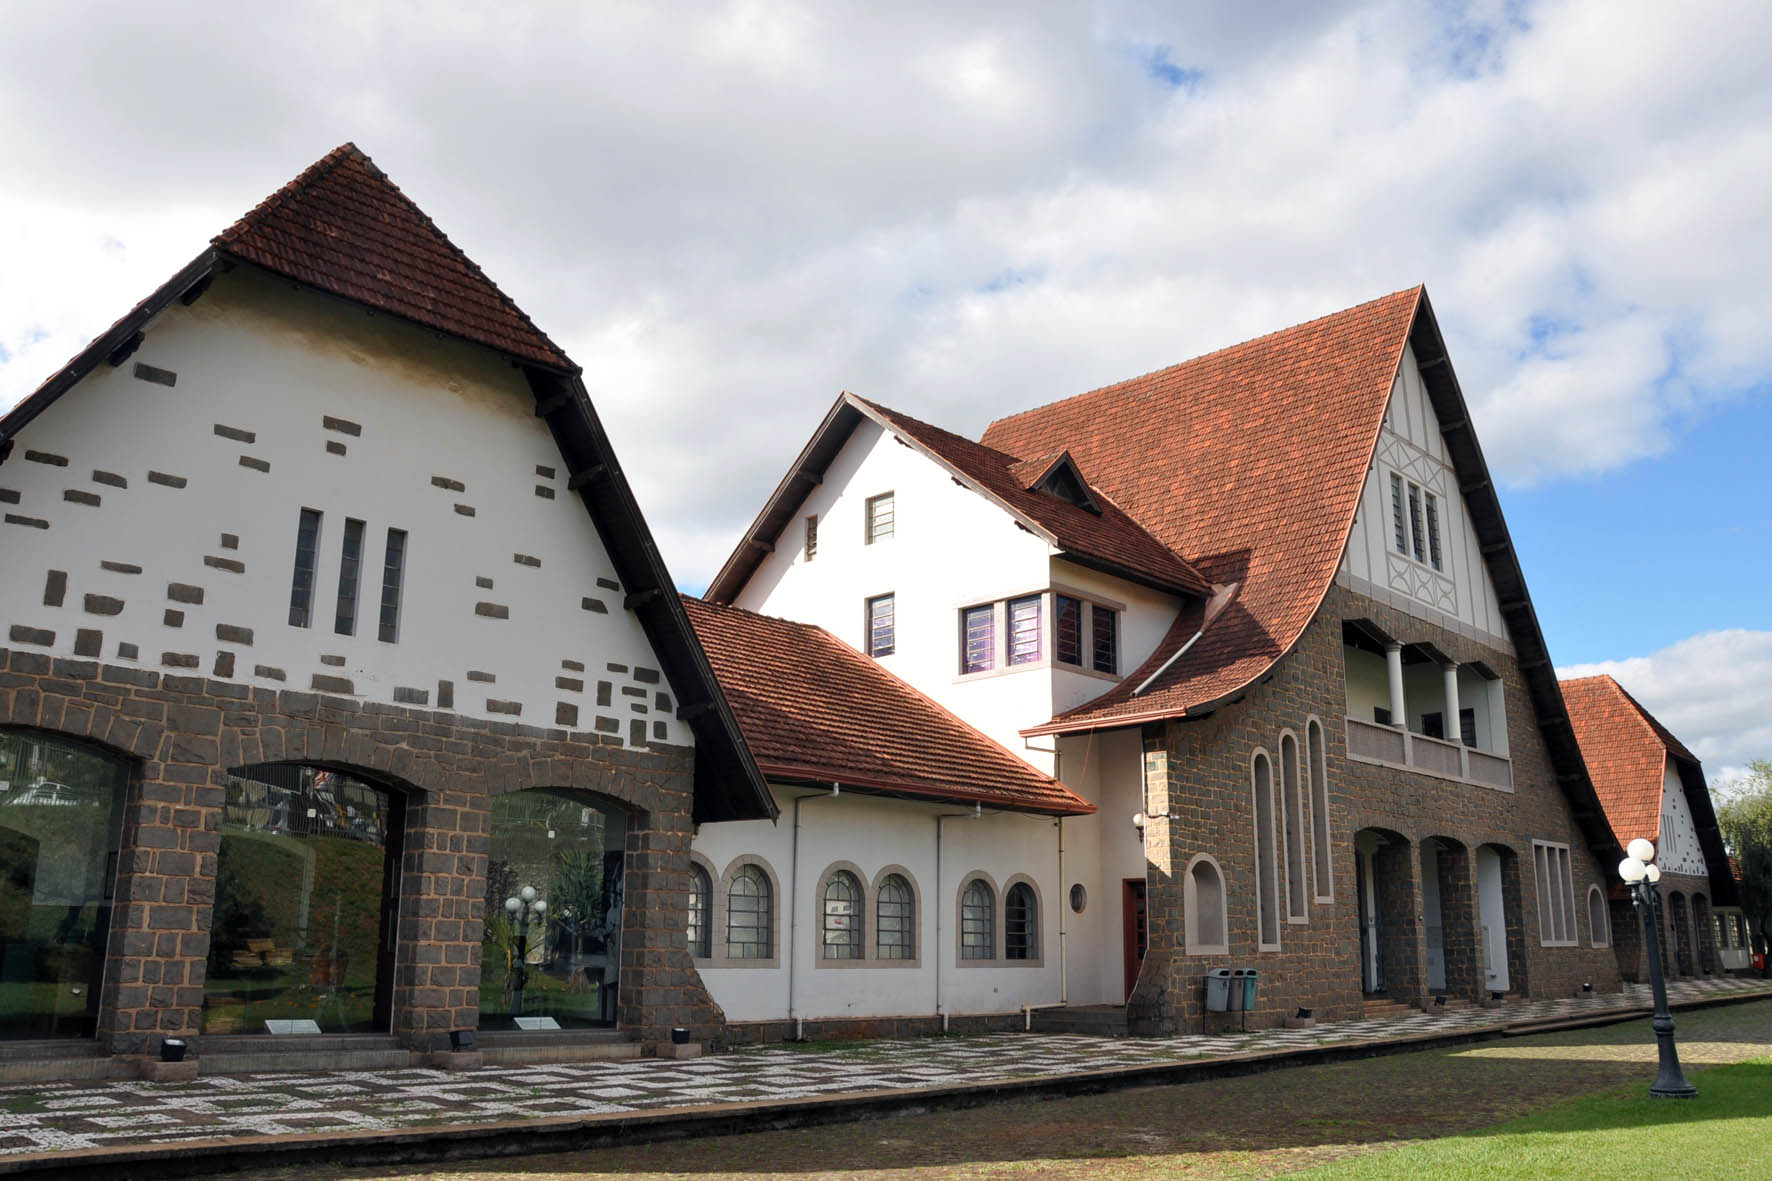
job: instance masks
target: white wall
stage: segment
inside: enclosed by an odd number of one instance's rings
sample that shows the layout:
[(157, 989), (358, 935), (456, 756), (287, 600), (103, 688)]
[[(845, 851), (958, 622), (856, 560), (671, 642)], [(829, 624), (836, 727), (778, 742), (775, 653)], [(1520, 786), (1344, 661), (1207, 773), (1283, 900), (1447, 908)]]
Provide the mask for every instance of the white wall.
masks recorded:
[[(1382, 428), (1374, 464), (1368, 475), (1341, 570), (1356, 591), (1373, 587), (1456, 620), (1477, 637), (1511, 651), (1496, 596), (1436, 418), (1420, 376), (1412, 349), (1406, 347)], [(1395, 552), (1389, 476), (1393, 471), (1435, 493), (1440, 500), (1443, 571)]]
[(1066, 822), (1066, 883), (1083, 882), (1088, 895), (1084, 915), (1071, 917), (1069, 996), (1072, 1004), (1119, 1004), (1125, 1002), (1123, 880), (1130, 878), (1144, 880), (1148, 872), (1144, 841), (1131, 823), (1132, 814), (1143, 810), (1141, 741), (1136, 728), (1064, 737), (1060, 741), (1060, 772), (1066, 783), (1098, 806), (1098, 814)]
[[(1109, 676), (1053, 663), (1053, 714), (1065, 712), (1101, 695), (1150, 658), (1176, 619), (1180, 606), (1179, 599), (1055, 557), (1050, 564), (1053, 589), (1119, 610), (1119, 653), (1118, 676)], [(1044, 651), (1049, 661), (1053, 651), (1052, 612), (1046, 613), (1047, 640)], [(1086, 630), (1084, 638), (1084, 661), (1088, 663), (1090, 638)]]
[[(991, 811), (974, 820), (967, 809), (846, 793), (812, 795), (802, 788), (772, 787), (783, 816), (776, 826), (764, 821), (712, 823), (701, 826), (691, 848), (711, 865), (715, 884), (735, 858), (749, 853), (769, 863), (785, 898), (794, 879), (794, 797), (801, 796), (797, 885), (793, 891), (800, 929), (793, 936), (794, 1015), (805, 1019), (932, 1015), (937, 1011), (937, 947), (940, 942), (941, 1006), (950, 1014), (1015, 1012), (1021, 1004), (1057, 1001), (1060, 996), (1058, 919), (1072, 875), (1069, 849), (1076, 820), (1066, 820), (1066, 881), (1058, 879), (1058, 831), (1052, 818)], [(897, 864), (909, 872), (919, 894), (916, 967), (878, 966), (877, 962), (820, 966), (820, 882), (827, 868), (839, 861), (855, 863), (869, 888), (883, 868)], [(995, 883), (1000, 934), (1002, 894), (1018, 873), (1035, 879), (1040, 900), (1040, 962), (957, 960), (957, 901), (960, 882), (974, 869), (988, 874)], [(713, 928), (715, 961), (697, 962), (702, 978), (730, 1021), (789, 1018), (789, 923), (778, 898), (776, 936), (778, 967), (725, 966), (717, 959), (724, 930)], [(961, 813), (965, 816), (944, 821), (939, 886), (936, 869), (936, 816)], [(870, 892), (863, 930), (864, 947), (873, 947), (874, 917)], [(1073, 947), (1068, 952), (1074, 978), (1080, 966)]]
[(1674, 759), (1670, 756), (1665, 764), (1660, 835), (1656, 861), (1664, 872), (1675, 872), (1703, 876), (1707, 874), (1706, 862), (1697, 838), (1695, 824)]
[[(212, 676), (218, 652), (234, 653), (236, 680), (306, 691), (315, 675), (347, 679), (360, 700), (391, 703), (398, 687), (421, 693), (436, 708), (441, 680), (452, 682), (456, 713), (553, 726), (558, 702), (578, 705), (582, 730), (603, 715), (620, 739), (689, 744), (690, 732), (653, 695), (670, 686), (638, 681), (632, 670), (659, 668), (639, 621), (623, 609), (611, 562), (517, 371), (494, 354), (253, 275), (224, 275), (192, 308), (172, 307), (150, 327), (137, 354), (117, 369), (103, 364), (22, 431), (0, 482), (19, 496), (6, 512), (47, 522), (47, 530), (0, 524), (0, 595), (10, 623), (54, 632), (53, 654), (72, 657), (79, 629), (101, 630), (104, 661)], [(311, 627), (290, 626), (289, 607), (298, 515), (303, 506), (323, 512)], [(356, 635), (334, 633), (341, 540), (347, 516), (366, 522)], [(382, 562), (389, 527), (409, 533), (398, 643), (377, 639)], [(68, 590), (61, 606), (44, 606), (46, 573), (65, 570)], [(171, 388), (132, 376), (137, 361), (177, 373)], [(202, 604), (168, 600), (172, 582), (203, 588)], [(251, 629), (251, 645), (217, 639), (218, 624)], [(122, 600), (118, 614), (91, 614), (88, 594)], [(165, 667), (165, 653), (195, 656), (197, 669)], [(28, 450), (65, 457), (65, 467), (30, 461)], [(150, 470), (186, 481), (181, 489), (150, 481)], [(216, 425), (252, 435), (250, 443), (217, 435)], [(596, 705), (598, 681), (609, 683), (612, 705)], [(497, 604), (509, 618), (476, 614), (479, 603)], [(356, 425), (355, 433), (325, 427), (327, 415)], [(123, 478), (127, 488), (96, 481), (95, 470)], [(521, 714), (489, 709), (488, 701), (517, 703)], [(435, 486), (433, 477), (462, 483), (462, 492)], [(139, 574), (101, 568), (102, 561), (140, 569)], [(241, 464), (242, 457), (270, 464), (268, 473)], [(589, 596), (607, 609), (597, 614), (580, 605)], [(97, 496), (96, 508), (63, 496)]]

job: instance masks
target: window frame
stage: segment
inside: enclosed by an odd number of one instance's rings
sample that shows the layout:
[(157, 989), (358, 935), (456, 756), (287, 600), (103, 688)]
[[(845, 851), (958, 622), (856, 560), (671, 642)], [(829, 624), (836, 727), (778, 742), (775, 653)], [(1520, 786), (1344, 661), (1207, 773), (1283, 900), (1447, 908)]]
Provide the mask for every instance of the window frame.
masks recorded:
[(803, 518), (804, 530), (802, 551), (803, 561), (808, 562), (814, 560), (817, 554), (818, 542), (818, 513), (810, 513)]
[[(1052, 615), (1053, 639), (1052, 661), (1055, 665), (1070, 668), (1085, 668), (1084, 628), (1085, 600), (1078, 596), (1054, 589)], [(1071, 609), (1069, 616), (1073, 633), (1070, 637), (1074, 659), (1065, 659), (1067, 604)]]
[(1314, 714), (1306, 719), (1306, 740), (1304, 746), (1311, 811), (1313, 891), (1314, 902), (1321, 903), (1334, 903), (1332, 822), (1327, 779), (1326, 741), (1323, 723)]
[(318, 561), (324, 523), (324, 512), (303, 506), (299, 511), (298, 526), (291, 580), (291, 594), (289, 612), (289, 626), (312, 629), (317, 585)]
[[(1594, 949), (1611, 947), (1609, 905), (1604, 891), (1596, 884), (1590, 884), (1586, 898), (1589, 923), (1589, 946)], [(1602, 918), (1602, 928), (1596, 929), (1593, 923), (1593, 917), (1597, 912)], [(1599, 907), (1596, 913), (1594, 905), (1596, 895), (1599, 901)], [(1713, 918), (1717, 917), (1713, 909)]]
[(1407, 477), (1395, 469), (1388, 469), (1390, 483), (1392, 536), (1390, 548), (1394, 553), (1444, 575), (1446, 548), (1442, 524), (1446, 497), (1419, 481)]
[[(716, 873), (712, 864), (699, 854), (692, 852), (690, 859), (687, 914), (689, 918), (685, 928), (687, 948), (693, 962), (704, 964), (715, 961), (713, 941), (715, 914)], [(701, 912), (701, 938), (695, 937), (693, 920), (698, 907), (698, 895), (704, 895), (700, 898)]]
[[(895, 592), (885, 592), (867, 598), (864, 602), (864, 651), (871, 657), (877, 658), (894, 655), (896, 651), (896, 615)], [(879, 645), (875, 616), (876, 610), (882, 603), (886, 609), (886, 640), (884, 646)]]
[[(1036, 666), (1045, 663), (1045, 592), (1031, 594), (1012, 597), (1004, 600), (1005, 633), (1003, 639), (1005, 668)], [(1031, 654), (1018, 654), (1017, 609), (1032, 608), (1032, 641)], [(1022, 634), (1025, 639), (1026, 631), (1024, 623)]]
[[(816, 899), (818, 919), (818, 953), (816, 957), (821, 964), (860, 964), (866, 962), (865, 919), (868, 903), (866, 880), (859, 870), (848, 863), (839, 863), (828, 867), (820, 879)], [(834, 944), (831, 936), (844, 930), (842, 926), (833, 929), (831, 922), (833, 916), (831, 891), (838, 886), (851, 890), (848, 938)], [(838, 946), (851, 949), (852, 954), (831, 954), (832, 948)]]
[(1541, 947), (1578, 947), (1579, 943), (1573, 876), (1573, 860), (1569, 844), (1532, 839), (1535, 879), (1538, 892), (1538, 911)]
[[(956, 914), (955, 936), (956, 967), (993, 966), (1001, 962), (999, 947), (1001, 929), (998, 917), (1001, 895), (994, 881), (982, 871), (972, 871), (961, 879), (955, 896)], [(986, 904), (983, 908), (983, 920), (990, 925), (983, 931), (986, 937), (982, 948), (978, 941), (968, 942), (968, 894), (974, 885), (980, 887), (986, 894)], [(979, 922), (976, 912), (971, 921)]]
[(1281, 732), (1278, 746), (1280, 822), (1277, 826), (1281, 842), (1284, 877), (1285, 922), (1293, 924), (1308, 924), (1310, 896), (1306, 874), (1303, 800), (1304, 796), (1300, 781), (1300, 771), (1303, 755), (1295, 733), (1288, 729)]
[[(722, 968), (778, 968), (780, 964), (781, 944), (779, 927), (781, 918), (780, 907), (781, 892), (778, 878), (772, 866), (763, 857), (743, 853), (732, 860), (719, 880), (716, 895), (716, 919), (715, 936), (718, 940), (716, 962)], [(765, 926), (770, 942), (768, 956), (736, 956), (731, 953), (731, 892), (734, 881), (747, 868), (757, 869), (769, 890), (770, 909)]]
[(896, 507), (894, 489), (866, 497), (864, 505), (864, 545), (872, 545), (894, 538), (896, 534)]
[(337, 594), (335, 602), (335, 634), (350, 637), (357, 635), (363, 579), (363, 554), (367, 533), (367, 525), (362, 519), (346, 517), (341, 540)]
[[(1257, 892), (1257, 949), (1262, 952), (1281, 951), (1281, 901), (1278, 893), (1279, 859), (1275, 818), (1273, 758), (1265, 749), (1257, 747), (1249, 759), (1252, 805), (1252, 823), (1255, 846), (1255, 872)], [(1263, 903), (1271, 908), (1273, 937), (1269, 938), (1269, 919), (1263, 915)], [(1268, 832), (1262, 833), (1264, 814)], [(1263, 765), (1266, 769), (1266, 783), (1261, 772)]]
[[(1185, 868), (1183, 877), (1184, 901), (1184, 953), (1189, 956), (1202, 955), (1229, 955), (1228, 882), (1222, 866), (1212, 854), (1200, 853), (1190, 859)], [(1196, 869), (1203, 864), (1210, 867), (1218, 879), (1217, 933), (1223, 938), (1221, 943), (1205, 943), (1199, 925), (1198, 888), (1195, 877)]]
[[(920, 888), (914, 875), (901, 864), (889, 864), (880, 869), (871, 883), (869, 892), (871, 913), (874, 919), (873, 938), (866, 943), (869, 955), (868, 966), (882, 968), (920, 968), (922, 941), (920, 925), (922, 912)], [(880, 939), (884, 926), (879, 909), (886, 886), (894, 877), (903, 882), (907, 891), (909, 912), (904, 918), (910, 955), (891, 958), (880, 954)]]
[[(959, 676), (974, 676), (998, 670), (997, 654), (999, 629), (997, 623), (997, 601), (959, 607)], [(970, 641), (971, 628), (969, 620), (972, 614), (983, 612), (990, 619), (988, 647), (983, 663), (976, 667), (970, 667), (971, 646)]]
[[(1017, 967), (1038, 967), (1044, 964), (1045, 941), (1043, 937), (1044, 906), (1042, 896), (1036, 881), (1028, 875), (1016, 874), (1006, 882), (1000, 896), (1000, 939), (1001, 963)], [(1010, 896), (1020, 890), (1026, 898), (1029, 912), (1023, 920), (1027, 927), (1023, 934), (1030, 942), (1022, 955), (1011, 955), (1009, 918)]]
[[(1095, 672), (1110, 676), (1118, 677), (1119, 631), (1118, 621), (1120, 613), (1119, 609), (1092, 602), (1090, 614), (1090, 669)], [(1104, 618), (1108, 650), (1107, 667), (1103, 667), (1101, 654)]]
[(403, 593), (409, 535), (405, 529), (390, 527), (386, 530), (381, 591), (378, 616), (378, 640), (383, 643), (397, 643), (403, 612)]

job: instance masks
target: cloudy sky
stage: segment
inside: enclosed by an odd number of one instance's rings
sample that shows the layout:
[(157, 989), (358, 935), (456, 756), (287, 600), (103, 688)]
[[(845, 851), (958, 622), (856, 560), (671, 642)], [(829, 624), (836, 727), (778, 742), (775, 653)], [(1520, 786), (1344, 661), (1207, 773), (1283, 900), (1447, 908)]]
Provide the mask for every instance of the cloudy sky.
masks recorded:
[(1502, 495), (1554, 656), (1569, 669), (1612, 671), (1704, 757), (1714, 777), (1772, 748), (1772, 84), (1772, 5), (1653, 2), (1104, 4), (93, 4), (6, 4), (0, 80), (0, 409), (20, 398), (245, 209), (340, 141), (355, 140), (580, 363), (679, 584), (702, 587), (838, 391), (847, 388), (972, 435), (995, 416), (1128, 376), (1417, 283), (1427, 283)]

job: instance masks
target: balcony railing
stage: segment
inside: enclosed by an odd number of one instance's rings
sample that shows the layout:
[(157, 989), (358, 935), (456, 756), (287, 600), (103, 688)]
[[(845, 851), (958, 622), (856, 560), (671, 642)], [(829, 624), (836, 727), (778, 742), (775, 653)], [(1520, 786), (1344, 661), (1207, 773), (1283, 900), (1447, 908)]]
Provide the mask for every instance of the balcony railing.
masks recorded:
[(1513, 791), (1511, 762), (1508, 758), (1455, 743), (1418, 734), (1393, 726), (1367, 722), (1349, 716), (1347, 720), (1347, 750), (1351, 759), (1400, 767), (1439, 777), (1469, 782), (1505, 791)]

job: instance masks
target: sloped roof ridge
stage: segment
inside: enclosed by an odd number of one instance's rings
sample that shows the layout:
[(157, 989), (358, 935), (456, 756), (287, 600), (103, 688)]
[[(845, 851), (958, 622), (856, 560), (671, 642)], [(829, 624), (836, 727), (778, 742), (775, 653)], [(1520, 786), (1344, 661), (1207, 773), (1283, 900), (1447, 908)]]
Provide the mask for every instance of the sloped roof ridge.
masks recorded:
[(1701, 766), (1703, 762), (1696, 756), (1611, 674), (1599, 673), (1587, 677), (1560, 679), (1560, 683), (1565, 686), (1581, 686), (1608, 685), (1631, 706), (1638, 722), (1649, 735), (1677, 757)]
[(1055, 407), (1110, 393), (1208, 359), (1250, 347), (1273, 338), (1312, 329), (1340, 317), (1349, 316), (1401, 295), (1421, 292), (1425, 285), (1417, 283), (1333, 312), (1217, 348), (1171, 364), (1162, 366), (1138, 375), (1114, 381), (1083, 392), (1055, 399), (991, 421), (986, 428), (986, 434), (999, 425), (1010, 423), (1022, 418), (1048, 411)]
[(333, 149), (267, 197), (211, 239), (211, 244), (225, 250), (242, 241), (294, 196), (311, 188), (347, 160), (355, 160), (431, 232), (447, 251), (489, 289), (493, 296), (552, 352), (563, 369), (576, 374), (582, 370), (557, 343), (542, 330), (513, 298), (495, 281), (365, 152), (352, 141), (347, 141)]

